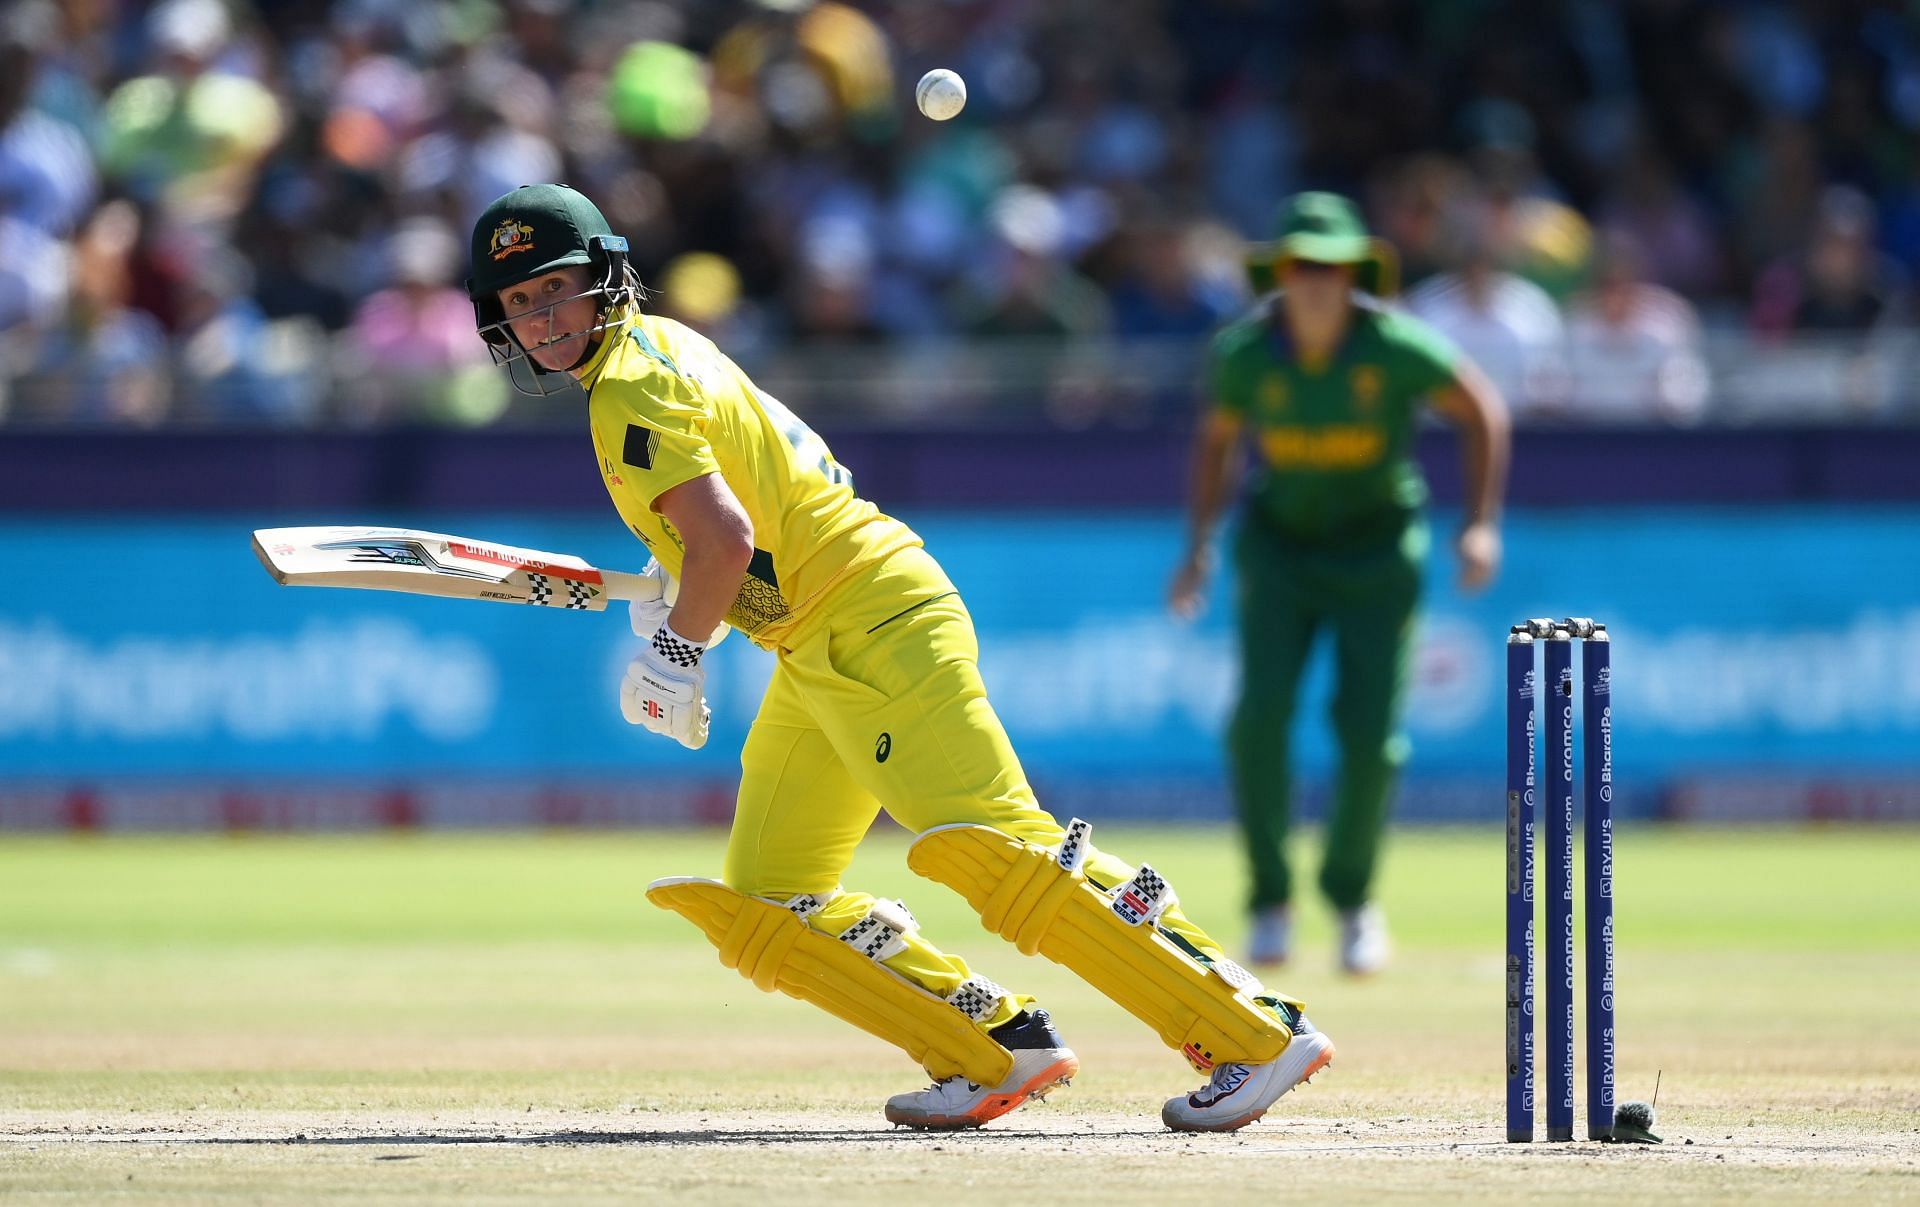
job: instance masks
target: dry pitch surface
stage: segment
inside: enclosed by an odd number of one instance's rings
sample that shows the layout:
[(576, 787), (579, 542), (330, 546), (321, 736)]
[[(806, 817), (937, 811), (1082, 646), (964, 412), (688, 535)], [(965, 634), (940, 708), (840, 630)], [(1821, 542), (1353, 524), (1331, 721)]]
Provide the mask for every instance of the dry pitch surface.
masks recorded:
[[(1072, 1088), (977, 1133), (941, 1136), (889, 1131), (877, 1105), (917, 1076), (893, 1051), (787, 999), (763, 996), (719, 965), (689, 927), (640, 900), (648, 878), (716, 869), (718, 838), (686, 834), (288, 839), (10, 839), (0, 844), (0, 1198), (28, 1201), (550, 1201), (859, 1202), (1011, 1192), (1021, 1201), (1526, 1200), (1652, 1197), (1683, 1201), (1920, 1201), (1920, 833), (1910, 830), (1637, 831), (1620, 841), (1621, 1094), (1645, 1097), (1661, 1070), (1661, 1149), (1501, 1144), (1499, 834), (1407, 831), (1393, 848), (1385, 892), (1401, 950), (1391, 974), (1362, 984), (1333, 977), (1324, 916), (1303, 911), (1303, 951), (1283, 978), (1341, 1047), (1333, 1068), (1235, 1136), (1173, 1136), (1157, 1126), (1159, 1100), (1195, 1080), (1132, 1021), (1047, 963), (1023, 960), (980, 932), (956, 897), (903, 871), (899, 837), (877, 834), (848, 882), (907, 897), (926, 926), (997, 978), (1037, 993), (1057, 1012), (1086, 1067)], [(1098, 837), (1167, 871), (1194, 913), (1237, 923), (1238, 865), (1219, 833), (1133, 830)]]

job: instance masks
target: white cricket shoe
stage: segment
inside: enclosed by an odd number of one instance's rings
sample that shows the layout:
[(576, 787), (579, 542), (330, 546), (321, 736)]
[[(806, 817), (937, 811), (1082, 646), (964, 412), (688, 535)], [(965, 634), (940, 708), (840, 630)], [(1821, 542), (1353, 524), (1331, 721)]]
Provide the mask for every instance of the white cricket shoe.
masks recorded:
[(994, 1086), (982, 1086), (959, 1074), (934, 1083), (926, 1089), (893, 1096), (886, 1104), (885, 1115), (889, 1123), (927, 1130), (956, 1130), (978, 1127), (1068, 1083), (1079, 1070), (1078, 1058), (1052, 1027), (1047, 1011), (1036, 1009), (1022, 1013), (990, 1034), (1013, 1052), (1013, 1066), (1007, 1077)]
[(1232, 1132), (1261, 1118), (1280, 1097), (1331, 1063), (1335, 1051), (1331, 1040), (1315, 1030), (1303, 1015), (1297, 1019), (1292, 1040), (1277, 1060), (1261, 1064), (1223, 1063), (1215, 1067), (1208, 1084), (1192, 1094), (1171, 1098), (1162, 1109), (1163, 1125), (1174, 1131)]
[(1339, 959), (1342, 970), (1350, 975), (1365, 976), (1380, 972), (1387, 964), (1391, 951), (1384, 914), (1376, 904), (1369, 904), (1357, 909), (1339, 912), (1340, 934)]
[(1262, 908), (1253, 912), (1248, 943), (1248, 957), (1250, 963), (1269, 967), (1284, 964), (1291, 956), (1293, 929), (1292, 912), (1290, 906), (1282, 904)]

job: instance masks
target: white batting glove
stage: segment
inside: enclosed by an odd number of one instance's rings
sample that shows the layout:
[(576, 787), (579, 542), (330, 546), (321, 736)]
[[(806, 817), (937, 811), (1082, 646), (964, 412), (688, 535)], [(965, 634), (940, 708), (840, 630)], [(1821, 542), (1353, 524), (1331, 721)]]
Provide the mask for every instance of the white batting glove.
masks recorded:
[(660, 591), (651, 599), (635, 598), (629, 602), (630, 623), (635, 636), (649, 641), (664, 627), (673, 605), (669, 597), (677, 593), (670, 590), (671, 578), (656, 559), (650, 559), (641, 572), (641, 577), (656, 580)]
[(680, 637), (664, 624), (654, 633), (652, 641), (627, 667), (621, 689), (621, 709), (626, 721), (675, 740), (690, 750), (704, 747), (709, 733), (710, 711), (704, 699), (705, 669), (699, 664), (704, 647)]
[[(635, 635), (650, 641), (658, 631), (666, 627), (667, 620), (677, 600), (678, 584), (673, 578), (656, 560), (650, 559), (639, 576), (656, 580), (660, 590), (657, 597), (649, 599), (637, 598), (629, 601), (630, 624)], [(715, 628), (704, 648), (709, 650), (720, 643), (731, 629), (724, 621)]]

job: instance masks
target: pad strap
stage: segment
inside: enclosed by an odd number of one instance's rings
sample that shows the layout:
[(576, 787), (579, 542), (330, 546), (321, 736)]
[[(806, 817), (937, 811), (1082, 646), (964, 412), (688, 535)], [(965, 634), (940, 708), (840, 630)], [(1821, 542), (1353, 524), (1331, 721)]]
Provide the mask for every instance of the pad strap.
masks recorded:
[(1236, 991), (1250, 998), (1264, 994), (1264, 986), (1259, 979), (1243, 967), (1230, 959), (1222, 956), (1210, 958), (1209, 966), (1212, 972)]
[(1056, 853), (1056, 860), (1062, 870), (1070, 874), (1082, 870), (1089, 850), (1089, 840), (1092, 823), (1075, 817), (1069, 824)]
[(1114, 891), (1111, 907), (1114, 913), (1129, 925), (1140, 926), (1154, 922), (1176, 899), (1171, 886), (1150, 866), (1143, 864), (1133, 878)]
[(796, 916), (804, 920), (819, 912), (827, 903), (827, 898), (817, 894), (799, 894), (789, 899), (785, 904), (785, 908)]
[(871, 959), (881, 963), (906, 951), (908, 947), (906, 935), (915, 928), (915, 918), (902, 902), (876, 900), (869, 913), (840, 934), (840, 941)]
[(993, 1016), (1007, 995), (1007, 991), (996, 983), (987, 978), (976, 975), (970, 977), (954, 989), (946, 999), (949, 1004), (975, 1023), (983, 1023)]

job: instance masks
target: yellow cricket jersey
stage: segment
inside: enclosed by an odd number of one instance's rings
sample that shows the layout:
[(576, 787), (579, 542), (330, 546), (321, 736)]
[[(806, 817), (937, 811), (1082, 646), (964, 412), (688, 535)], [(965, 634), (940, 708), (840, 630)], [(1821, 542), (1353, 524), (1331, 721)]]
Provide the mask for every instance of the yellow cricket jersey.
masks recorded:
[(654, 506), (662, 493), (694, 478), (718, 472), (738, 498), (752, 523), (756, 551), (726, 621), (764, 647), (774, 648), (805, 625), (829, 589), (860, 569), (922, 542), (914, 532), (854, 493), (850, 473), (835, 461), (825, 443), (783, 404), (760, 389), (706, 337), (668, 318), (635, 312), (611, 326), (580, 379), (589, 394), (591, 430), (603, 480), (621, 517), (671, 575), (680, 576), (684, 549), (680, 536)]

